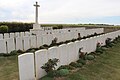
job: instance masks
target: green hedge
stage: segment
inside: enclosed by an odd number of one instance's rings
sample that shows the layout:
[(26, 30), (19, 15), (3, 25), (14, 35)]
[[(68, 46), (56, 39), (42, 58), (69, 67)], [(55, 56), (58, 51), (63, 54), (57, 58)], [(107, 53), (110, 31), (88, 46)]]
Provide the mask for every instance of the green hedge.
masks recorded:
[(4, 25), (1, 25), (0, 28), (0, 33), (4, 33), (8, 32), (8, 26)]
[[(33, 23), (24, 23), (10, 22), (0, 22), (0, 26), (4, 25), (8, 26), (8, 31), (6, 31), (10, 33), (11, 32), (19, 32), (30, 31), (28, 30), (33, 28)], [(1, 31), (0, 33), (2, 33)]]

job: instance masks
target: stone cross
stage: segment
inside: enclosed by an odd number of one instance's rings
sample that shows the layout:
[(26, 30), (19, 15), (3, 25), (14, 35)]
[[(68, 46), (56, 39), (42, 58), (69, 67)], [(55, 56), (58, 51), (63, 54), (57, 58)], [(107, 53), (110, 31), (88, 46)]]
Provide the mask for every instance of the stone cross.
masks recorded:
[(36, 7), (36, 14), (34, 15), (36, 15), (35, 19), (35, 23), (38, 23), (38, 7), (40, 7), (40, 4), (39, 6), (37, 1), (36, 4), (33, 5)]

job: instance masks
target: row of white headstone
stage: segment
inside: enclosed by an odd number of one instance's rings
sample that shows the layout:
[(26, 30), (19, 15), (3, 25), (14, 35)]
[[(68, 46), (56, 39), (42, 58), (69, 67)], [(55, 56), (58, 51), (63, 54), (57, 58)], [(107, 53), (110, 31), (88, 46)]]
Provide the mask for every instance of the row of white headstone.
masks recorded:
[(0, 39), (5, 39), (19, 37), (29, 36), (33, 34), (31, 33), (36, 33), (36, 35), (42, 35), (43, 36), (49, 34), (55, 34), (53, 35), (57, 34), (70, 33), (74, 33), (75, 34), (81, 32), (81, 37), (86, 36), (92, 34), (96, 32), (97, 33), (102, 33), (103, 32), (103, 28), (92, 29), (78, 28), (68, 28), (66, 29), (61, 29), (51, 30), (47, 30), (43, 31), (45, 30), (38, 31), (40, 30), (36, 31), (26, 32), (22, 32), (8, 33), (0, 34)]
[(0, 34), (0, 39), (5, 39), (18, 37), (29, 36), (30, 36), (30, 32), (16, 32), (14, 33), (8, 33)]
[[(4, 39), (17, 37), (30, 36), (32, 34), (32, 31), (30, 32), (22, 32), (8, 33), (0, 34), (0, 39)], [(74, 30), (74, 27), (73, 29), (69, 28), (70, 29), (63, 29), (49, 30), (44, 30), (46, 31), (43, 30), (39, 31), (38, 29), (38, 33), (40, 33), (36, 35), (39, 35), (52, 34), (61, 33), (68, 32), (68, 30), (71, 30), (72, 33)], [(86, 29), (84, 28), (75, 28), (75, 30), (81, 31), (80, 30), (82, 31)], [(33, 33), (37, 33), (35, 32), (33, 32)]]
[[(79, 48), (83, 47), (83, 51), (88, 53), (92, 52), (96, 50), (96, 44), (98, 43), (102, 43), (102, 45), (105, 45), (105, 40), (108, 38), (116, 39), (114, 38), (120, 35), (120, 30), (118, 31), (117, 31), (105, 34), (102, 35), (89, 38), (79, 41), (72, 42), (67, 44), (63, 44), (57, 47), (52, 47), (47, 50), (45, 49), (36, 51), (34, 55), (34, 53), (26, 53), (19, 56), (18, 55), (19, 71), (19, 76), (20, 80), (36, 80), (46, 75), (46, 72), (40, 67), (44, 64), (50, 59), (56, 58), (60, 60), (60, 62), (59, 62), (57, 67), (55, 68), (57, 68), (62, 65), (66, 65), (79, 59), (78, 54), (79, 56)], [(34, 56), (35, 54), (35, 58)], [(36, 78), (35, 76), (36, 74)]]
[[(72, 40), (74, 37), (75, 39), (78, 38), (78, 33), (79, 33), (83, 36), (87, 36), (89, 32), (89, 35), (96, 33), (94, 32), (99, 33), (103, 33), (103, 29), (101, 28), (96, 29), (92, 29), (84, 30), (84, 28), (80, 28), (82, 29), (77, 29), (79, 31), (76, 31), (76, 29), (75, 30), (76, 32), (72, 31), (72, 28), (70, 33), (69, 31), (68, 33), (68, 30), (57, 30), (58, 31), (54, 30), (54, 32), (53, 30), (54, 34), (50, 34), (36, 35), (30, 35), (30, 34), (29, 32), (15, 33), (15, 34), (17, 37), (15, 37), (14, 38), (14, 33), (13, 35), (12, 33), (13, 37), (9, 38), (6, 37), (5, 39), (0, 39), (0, 45), (1, 43), (0, 48), (0, 53), (9, 53), (14, 50), (22, 50), (24, 51), (30, 48), (38, 48), (43, 45), (45, 44), (50, 45), (52, 41), (55, 37), (58, 39), (57, 42), (60, 42), (68, 40)], [(59, 31), (60, 31), (63, 33), (59, 33)], [(47, 33), (49, 32), (48, 30)], [(21, 33), (21, 37), (20, 35)], [(8, 34), (7, 35), (8, 37)]]
[(91, 29), (79, 28), (66, 28), (64, 29), (49, 30), (41, 31), (43, 30), (39, 31), (41, 30), (36, 31), (38, 30), (33, 30), (29, 32), (36, 34), (37, 35), (53, 34), (59, 34), (62, 33), (60, 34), (67, 33), (77, 33), (81, 32), (81, 37), (83, 37), (83, 35), (89, 35), (94, 32), (95, 33), (96, 32), (97, 33), (101, 33), (105, 30), (102, 28)]

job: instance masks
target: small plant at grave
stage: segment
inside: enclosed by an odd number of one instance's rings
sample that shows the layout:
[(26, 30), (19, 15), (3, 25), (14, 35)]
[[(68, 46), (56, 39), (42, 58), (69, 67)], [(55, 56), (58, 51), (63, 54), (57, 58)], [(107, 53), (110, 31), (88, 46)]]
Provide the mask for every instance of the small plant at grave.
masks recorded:
[(45, 47), (50, 47), (46, 44), (42, 45)]
[(54, 71), (51, 71), (47, 73), (47, 77), (53, 77), (51, 78), (59, 76), (58, 71), (56, 70), (52, 70)]
[(119, 43), (120, 39), (120, 36), (119, 36), (117, 37), (113, 40), (114, 45), (115, 43), (116, 45), (118, 41)]
[(118, 39), (120, 40), (120, 35), (118, 35)]
[(61, 69), (59, 70), (54, 70), (48, 73), (47, 76), (48, 77), (53, 77), (51, 78), (56, 77), (60, 77), (65, 76), (69, 74), (69, 70), (67, 69)]
[(17, 49), (17, 53), (24, 53), (24, 51), (23, 51), (19, 49), (18, 51)]
[(18, 51), (14, 50), (10, 52), (10, 55), (16, 55), (18, 53), (16, 52)]
[(25, 51), (26, 52), (33, 52), (37, 51), (33, 48), (31, 48)]
[(99, 53), (97, 54), (102, 53), (103, 53), (103, 49), (102, 48), (101, 43), (98, 42), (96, 46), (96, 52), (95, 50), (96, 54)]
[(44, 69), (47, 73), (51, 72), (50, 73), (55, 70), (55, 66), (57, 66), (57, 64), (59, 61), (60, 60), (55, 58), (53, 59), (49, 59), (47, 63), (46, 63), (40, 68)]
[(77, 40), (73, 38), (71, 41), (71, 42), (75, 42)]
[(66, 40), (64, 43), (66, 44), (72, 41), (70, 40)]
[(95, 32), (94, 35), (95, 36), (99, 35)]
[(77, 40), (81, 40), (81, 36), (79, 32), (78, 34), (78, 36)]
[(62, 44), (64, 44), (64, 42), (60, 42), (55, 44), (58, 46)]
[(33, 33), (32, 33), (31, 35), (37, 35)]
[(67, 31), (70, 32), (70, 30)]
[(46, 49), (44, 46), (40, 46), (39, 49)]
[(59, 29), (58, 28), (57, 26), (53, 26), (53, 30), (55, 29)]
[(56, 37), (52, 40), (52, 44), (51, 42), (50, 47), (52, 46), (56, 46), (57, 44), (58, 37), (57, 39)]
[(120, 42), (120, 36), (118, 34), (118, 42)]
[(118, 40), (119, 41), (117, 36), (112, 42), (113, 44), (117, 44)]
[(83, 35), (82, 39), (86, 39), (88, 37), (84, 36)]
[(83, 38), (78, 38), (75, 40), (79, 40), (79, 41)]
[(96, 52), (91, 52), (88, 54), (93, 55), (95, 56)]
[(58, 77), (60, 77), (65, 76), (69, 74), (69, 70), (67, 69), (61, 69), (57, 71)]
[(1, 57), (6, 57), (10, 56), (10, 54), (2, 53), (0, 53), (0, 57), (3, 56)]
[(63, 65), (59, 67), (58, 70), (64, 69), (73, 70), (75, 68), (73, 66), (69, 65)]
[(4, 56), (5, 57), (17, 55), (17, 51), (15, 50), (14, 50), (9, 53), (0, 53), (0, 56)]
[(107, 49), (108, 48), (114, 46), (110, 43), (112, 43), (111, 39), (112, 40), (111, 38), (107, 38), (105, 41)]
[(94, 36), (92, 33), (91, 35), (87, 35), (86, 38), (89, 38)]
[(81, 51), (83, 48), (84, 47), (80, 48), (79, 49), (79, 58), (84, 59), (85, 61), (85, 56), (88, 54)]
[(94, 36), (94, 34), (90, 34), (92, 35), (88, 35), (89, 38)]
[(82, 63), (72, 62), (68, 65), (70, 65), (76, 68), (81, 68), (83, 66)]
[(95, 59), (95, 56), (90, 54), (89, 53), (86, 57), (87, 60), (91, 60)]
[(79, 58), (81, 59), (77, 60), (77, 63), (82, 63), (80, 64), (84, 65), (86, 64), (86, 60)]
[(45, 44), (41, 46), (40, 45), (39, 49), (48, 49), (50, 47), (46, 44)]

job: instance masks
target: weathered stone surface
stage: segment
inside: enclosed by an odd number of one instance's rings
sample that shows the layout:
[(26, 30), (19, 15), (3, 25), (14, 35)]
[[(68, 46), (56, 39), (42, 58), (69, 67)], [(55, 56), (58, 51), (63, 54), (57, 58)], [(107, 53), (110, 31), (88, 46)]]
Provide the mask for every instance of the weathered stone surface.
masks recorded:
[(36, 79), (38, 79), (46, 75), (46, 74), (45, 70), (41, 68), (48, 60), (48, 54), (46, 49), (41, 50), (35, 52), (35, 57), (36, 71)]
[(19, 79), (22, 80), (35, 80), (35, 72), (34, 68), (35, 70), (34, 63), (34, 54), (32, 53), (24, 53), (26, 54), (19, 55), (18, 58), (19, 74)]
[(0, 39), (0, 46), (1, 44), (0, 49), (0, 53), (7, 53), (6, 48), (6, 41), (4, 39)]

